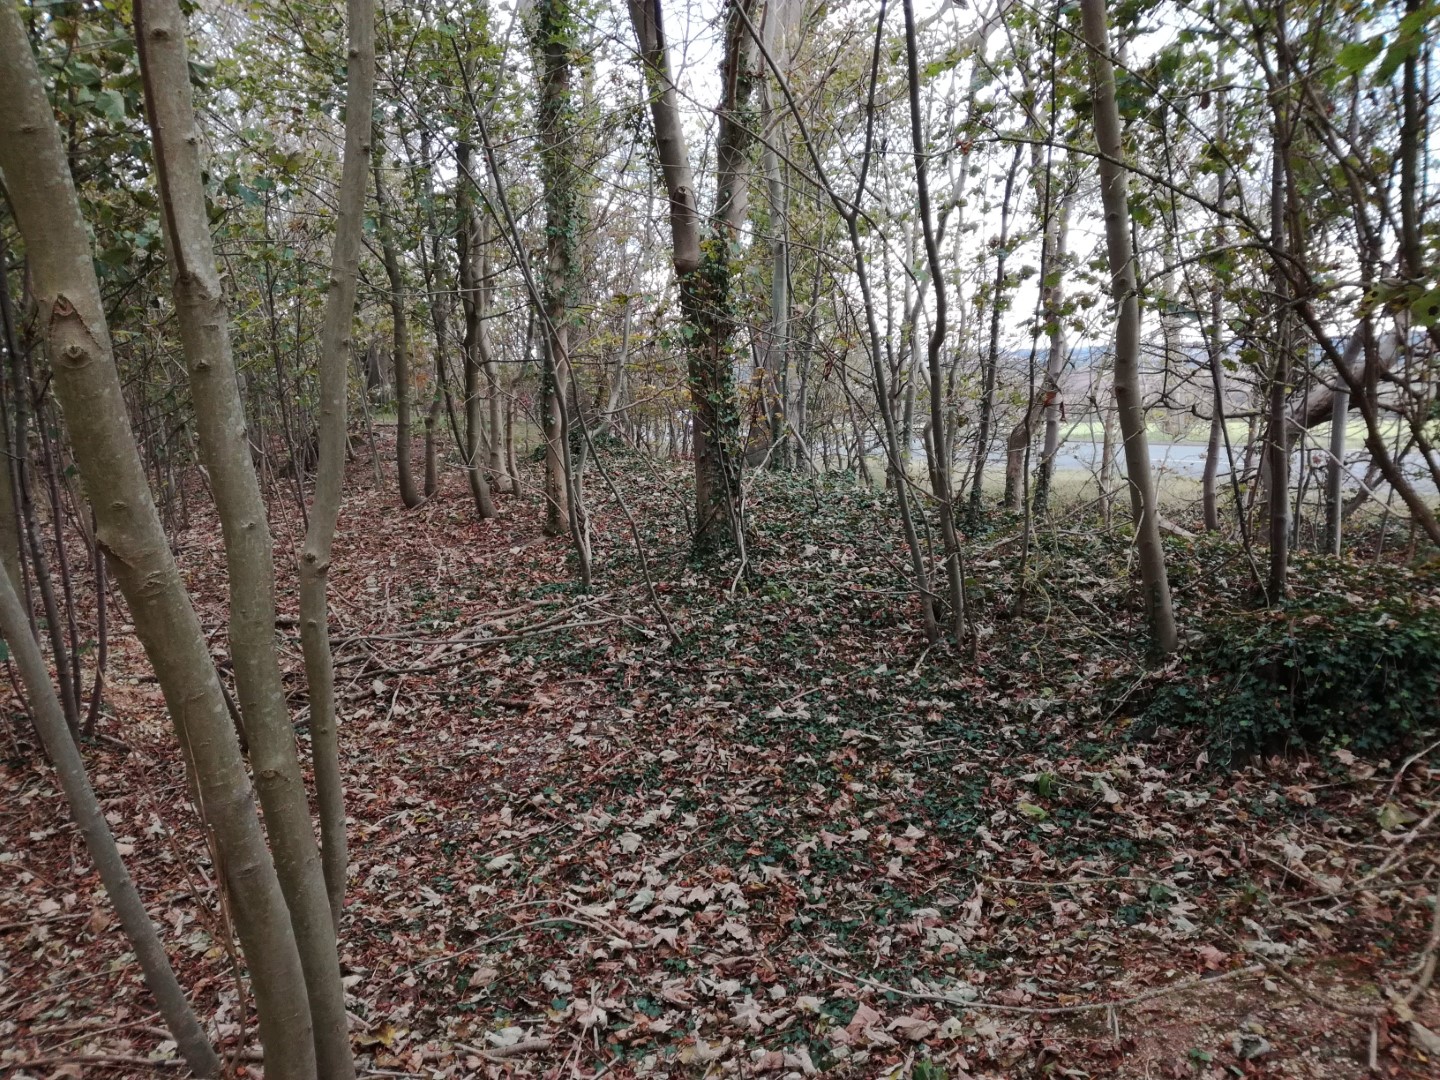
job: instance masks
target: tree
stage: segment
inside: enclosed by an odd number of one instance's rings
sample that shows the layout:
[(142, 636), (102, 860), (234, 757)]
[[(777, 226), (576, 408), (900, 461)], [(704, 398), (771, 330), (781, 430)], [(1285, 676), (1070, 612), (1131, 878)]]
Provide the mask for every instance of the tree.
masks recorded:
[(340, 975), (335, 921), (329, 905), (277, 654), (273, 547), (264, 502), (249, 450), (246, 421), (231, 353), (228, 313), (211, 243), (183, 17), (178, 0), (145, 0), (134, 4), (135, 27), (175, 302), (190, 379), (202, 459), (209, 476), (222, 527), (229, 581), (231, 651), (242, 714), (270, 844), (298, 946), (315, 1037), (317, 1066), (322, 1076), (341, 1078), (355, 1075)]
[(1137, 277), (1131, 243), (1130, 218), (1127, 194), (1128, 174), (1116, 96), (1114, 68), (1110, 51), (1105, 0), (1080, 0), (1083, 34), (1090, 53), (1095, 134), (1100, 156), (1099, 170), (1111, 288), (1117, 315), (1114, 350), (1114, 394), (1119, 415), (1144, 596), (1154, 647), (1161, 654), (1175, 651), (1178, 639), (1160, 534), (1158, 498), (1151, 474), (1148, 440), (1139, 377), (1140, 314)]
[(349, 37), (342, 174), (337, 195), (338, 210), (319, 348), (319, 386), (318, 463), (308, 525), (298, 563), (301, 639), (309, 698), (312, 754), (322, 846), (322, 861), (333, 921), (339, 927), (347, 867), (343, 786), (340, 773), (334, 665), (329, 637), (328, 576), (344, 478), (347, 436), (348, 376), (371, 138), (375, 75), (375, 0), (347, 0), (346, 21)]
[(255, 810), (253, 794), (200, 623), (181, 579), (158, 516), (130, 428), (89, 243), (62, 143), (19, 12), (8, 5), (0, 14), (0, 96), (9, 104), (0, 116), (0, 158), (10, 202), (25, 242), (44, 339), (54, 360), (54, 389), (69, 423), (75, 457), (95, 511), (97, 534), (161, 687), (189, 769), (193, 795), (213, 835), (234, 922), (247, 958), (270, 1076), (306, 1080), (317, 1076), (312, 1026), (299, 952), (287, 907)]
[[(463, 457), (468, 481), (478, 516), (483, 520), (496, 516), (483, 457), (484, 423), (482, 417), (481, 373), (490, 376), (494, 364), (486, 319), (489, 313), (489, 284), (485, 281), (487, 264), (483, 251), (484, 230), (472, 200), (471, 145), (462, 138), (457, 149), (458, 172), (456, 188), (458, 283), (464, 322), (462, 349), (462, 382), (464, 398)], [(499, 490), (513, 490), (513, 481), (498, 458), (500, 433), (496, 408), (499, 402), (497, 381), (492, 378), (487, 386), (491, 409), (489, 433), (490, 451), (490, 471)]]
[(576, 140), (578, 132), (572, 60), (579, 47), (576, 20), (566, 0), (537, 0), (532, 38), (539, 88), (537, 115), (545, 209), (546, 261), (542, 290), (544, 335), (542, 390), (542, 411), (545, 439), (545, 532), (555, 536), (585, 526), (577, 520), (584, 511), (578, 503), (571, 449), (570, 428), (584, 420), (578, 415), (572, 393), (573, 376), (570, 355), (570, 326), (579, 270), (578, 253), (583, 221), (580, 198)]
[(124, 864), (115, 839), (91, 784), (41, 653), (29, 627), (27, 614), (13, 587), (8, 559), (0, 576), (0, 631), (11, 650), (31, 701), (36, 727), (80, 832), (167, 1027), (185, 1061), (197, 1077), (207, 1078), (220, 1076), (221, 1063), (178, 982), (159, 935)]
[(396, 441), (398, 485), (402, 504), (409, 510), (419, 506), (424, 498), (415, 483), (411, 458), (412, 418), (410, 359), (410, 347), (404, 283), (383, 174), (383, 156), (377, 150), (371, 158), (376, 203), (377, 231), (382, 248), (383, 263), (389, 287), (388, 298), (392, 319), (393, 369), (396, 404)]
[(732, 287), (734, 245), (746, 211), (746, 162), (753, 133), (744, 117), (754, 83), (754, 0), (729, 0), (726, 7), (716, 158), (716, 199), (710, 234), (702, 240), (700, 215), (659, 0), (627, 0), (649, 91), (657, 154), (669, 198), (674, 267), (684, 315), (695, 468), (695, 541), (698, 548), (741, 540), (739, 493), (739, 411), (734, 382), (732, 339), (736, 325)]

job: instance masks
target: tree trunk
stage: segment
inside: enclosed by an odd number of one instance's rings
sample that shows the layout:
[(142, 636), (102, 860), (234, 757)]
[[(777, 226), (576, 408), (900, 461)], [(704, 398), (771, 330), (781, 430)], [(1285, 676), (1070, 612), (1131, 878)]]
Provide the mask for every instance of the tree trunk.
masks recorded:
[[(1060, 432), (1062, 419), (1061, 380), (1067, 361), (1067, 344), (1064, 325), (1063, 303), (1063, 283), (1057, 279), (1051, 295), (1053, 305), (1050, 323), (1052, 328), (1043, 394), (1045, 423), (1042, 455), (1035, 488), (1034, 506), (1037, 517), (1048, 513), (1056, 459), (1060, 446)], [(1068, 248), (1068, 223), (1078, 191), (1078, 176), (1069, 176), (1066, 183), (1072, 183), (1063, 194), (1058, 212), (1058, 229), (1053, 274), (1063, 274)]]
[[(483, 240), (472, 200), (471, 145), (463, 140), (457, 146), (458, 169), (456, 201), (459, 228), (456, 235), (459, 288), (465, 327), (463, 344), (464, 442), (463, 449), (467, 479), (478, 517), (482, 520), (493, 518), (495, 513), (488, 481), (481, 463), (482, 405), (479, 382), (482, 362), (488, 354), (488, 339), (484, 321), (487, 310), (487, 288), (483, 281), (485, 264), (477, 249), (483, 249)], [(492, 449), (498, 436), (492, 417), (490, 440)], [(481, 259), (479, 281), (476, 272), (477, 255)]]
[(0, 629), (13, 654), (32, 707), (35, 726), (52, 764), (73, 816), (161, 1014), (183, 1058), (197, 1077), (208, 1078), (220, 1076), (220, 1061), (177, 980), (161, 940), (126, 869), (103, 810), (89, 782), (83, 760), (69, 730), (40, 649), (30, 633), (27, 616), (7, 574), (0, 576)]
[[(989, 451), (999, 356), (1000, 326), (1006, 282), (1005, 271), (1008, 253), (1011, 204), (1016, 177), (1020, 166), (1023, 146), (1017, 143), (1014, 148), (1011, 165), (1007, 173), (1001, 212), (1001, 226), (991, 301), (991, 319), (988, 346), (984, 368), (976, 451), (969, 500), (971, 517), (977, 517), (982, 509), (984, 471)], [(938, 384), (932, 379), (931, 395), (940, 393)]]
[(251, 454), (231, 349), (228, 315), (212, 246), (191, 88), (185, 22), (177, 0), (137, 0), (134, 6), (136, 39), (155, 154), (155, 163), (173, 291), (199, 434), (201, 459), (208, 473), (221, 523), (229, 581), (229, 638), (239, 702), (269, 840), (299, 949), (314, 1030), (317, 1065), (322, 1077), (354, 1077), (335, 931), (277, 655), (273, 543)]
[(566, 6), (566, 0), (538, 0), (534, 40), (540, 84), (538, 119), (546, 217), (546, 268), (543, 284), (544, 322), (544, 405), (542, 415), (545, 440), (545, 533), (556, 537), (570, 531), (580, 549), (586, 545), (577, 477), (573, 476), (569, 435), (572, 424), (585, 422), (578, 415), (579, 397), (572, 394), (569, 330), (578, 276), (579, 241), (583, 214), (578, 190), (579, 178), (572, 145), (578, 126), (574, 99), (572, 53), (578, 49), (574, 15)]
[[(1068, 249), (1069, 220), (1078, 186), (1072, 183), (1072, 172), (1067, 168), (1059, 181), (1066, 187), (1055, 204), (1052, 192), (1044, 198), (1054, 206), (1045, 225), (1041, 256), (1044, 278), (1041, 283), (1041, 305), (1048, 341), (1047, 359), (1042, 385), (1026, 414), (1011, 432), (1007, 441), (1006, 502), (1015, 511), (1021, 510), (1026, 450), (1030, 445), (1034, 426), (1042, 415), (1045, 419), (1043, 448), (1034, 492), (1034, 511), (1037, 517), (1046, 516), (1055, 455), (1059, 446), (1060, 404), (1060, 381), (1066, 363), (1066, 340), (1063, 307), (1063, 277)], [(1054, 184), (1053, 167), (1047, 164), (1046, 184)]]
[(244, 949), (259, 1016), (268, 1078), (307, 1080), (317, 1076), (310, 1015), (294, 929), (255, 811), (254, 799), (202, 629), (181, 580), (153, 502), (126, 413), (87, 234), (58, 130), (18, 9), (0, 9), (0, 101), (0, 168), (30, 259), (39, 318), (53, 359), (54, 390), (68, 421), (76, 460), (97, 517), (97, 535), (130, 608), (137, 634), (153, 666), (190, 769), (194, 795), (214, 841), (234, 923)]
[(1152, 479), (1139, 373), (1140, 317), (1135, 263), (1132, 250), (1124, 149), (1119, 113), (1115, 97), (1115, 77), (1109, 47), (1105, 0), (1080, 0), (1083, 31), (1091, 56), (1096, 141), (1102, 157), (1099, 165), (1109, 265), (1118, 318), (1115, 338), (1114, 391), (1123, 441), (1140, 569), (1154, 647), (1163, 655), (1174, 651), (1179, 645), (1159, 528), (1158, 498)]
[(732, 251), (746, 205), (746, 162), (752, 133), (742, 118), (754, 80), (748, 9), (756, 0), (729, 0), (726, 15), (719, 130), (717, 138), (717, 182), (714, 242), (703, 249), (693, 176), (663, 27), (660, 0), (627, 0), (650, 92), (657, 153), (669, 196), (674, 266), (691, 339), (687, 351), (695, 468), (696, 544), (699, 548), (736, 541), (740, 515), (738, 499), (738, 447), (739, 413), (734, 384), (731, 344), (735, 323), (731, 293)]
[[(788, 199), (779, 157), (773, 144), (783, 138), (783, 128), (769, 81), (764, 80), (761, 87), (763, 127), (770, 133), (761, 149), (769, 215), (771, 280), (769, 320), (765, 333), (765, 350), (762, 368), (762, 391), (766, 414), (771, 468), (787, 471), (793, 467), (794, 456), (789, 431), (789, 403), (787, 399), (789, 344), (789, 306)], [(768, 46), (773, 53), (782, 39), (783, 29), (779, 6), (771, 2), (766, 9), (765, 30)]]
[[(1202, 501), (1205, 526), (1208, 531), (1217, 531), (1220, 526), (1218, 488), (1220, 456), (1228, 441), (1225, 437), (1226, 387), (1224, 356), (1223, 288), (1218, 272), (1210, 289), (1210, 322), (1206, 338), (1213, 391), (1211, 419), (1202, 485)], [(1229, 192), (1229, 178), (1226, 159), (1222, 156), (1215, 201), (1217, 218), (1216, 247), (1223, 247), (1226, 242), (1225, 218)], [(1228, 115), (1224, 85), (1223, 57), (1218, 61), (1217, 80), (1223, 85), (1216, 95), (1216, 140), (1223, 145), (1228, 136)]]
[[(957, 647), (964, 645), (966, 633), (962, 558), (955, 520), (951, 485), (949, 444), (946, 437), (942, 385), (942, 358), (947, 332), (947, 296), (930, 200), (926, 160), (927, 150), (923, 137), (919, 94), (920, 82), (913, 0), (903, 0), (911, 135), (917, 190), (917, 201), (928, 265), (935, 295), (934, 319), (927, 352), (930, 387), (930, 419), (933, 443), (932, 470), (934, 493), (937, 501), (950, 597), (953, 636)], [(972, 496), (972, 509), (977, 509), (980, 478), (978, 466)], [(1013, 166), (1007, 186), (1006, 213), (1008, 218), (1009, 192), (1016, 171)], [(1004, 276), (1003, 230), (998, 274)], [(993, 368), (989, 385), (993, 392)], [(1018, 167), (1019, 146), (1014, 159)], [(998, 292), (996, 298), (998, 319)]]
[(336, 194), (337, 218), (319, 347), (318, 459), (309, 522), (298, 564), (301, 642), (309, 695), (311, 741), (324, 873), (332, 917), (338, 928), (342, 909), (347, 866), (344, 795), (340, 768), (333, 657), (328, 632), (328, 574), (344, 478), (348, 394), (347, 363), (351, 341), (371, 140), (375, 73), (374, 0), (347, 0), (346, 17), (349, 39), (344, 150), (340, 186)]
[(389, 288), (389, 297), (393, 326), (393, 373), (397, 415), (396, 434), (398, 486), (402, 504), (407, 508), (417, 507), (424, 500), (415, 485), (411, 457), (411, 410), (410, 357), (404, 286), (395, 240), (392, 232), (380, 153), (374, 153), (372, 163), (377, 209), (377, 226)]

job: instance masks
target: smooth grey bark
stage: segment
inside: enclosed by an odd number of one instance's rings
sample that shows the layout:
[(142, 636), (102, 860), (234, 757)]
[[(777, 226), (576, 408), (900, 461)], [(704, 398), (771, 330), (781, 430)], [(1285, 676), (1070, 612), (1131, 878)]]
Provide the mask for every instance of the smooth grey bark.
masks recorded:
[(141, 969), (146, 983), (183, 1058), (197, 1078), (219, 1077), (221, 1064), (174, 973), (156, 927), (151, 920), (125, 866), (101, 806), (88, 779), (84, 762), (72, 737), (43, 656), (29, 628), (27, 615), (6, 574), (0, 574), (0, 630), (10, 647), (31, 704), (35, 726), (85, 844)]
[(229, 586), (229, 638), (239, 703), (276, 870), (288, 906), (305, 977), (320, 1075), (339, 1080), (354, 1076), (336, 936), (280, 668), (277, 648), (273, 540), (252, 458), (229, 336), (229, 318), (211, 240), (191, 83), (185, 20), (177, 0), (134, 0), (135, 29), (176, 311), (189, 375), (202, 463), (208, 472), (223, 535)]
[(377, 209), (377, 230), (382, 250), (382, 260), (389, 286), (388, 295), (393, 327), (393, 372), (397, 419), (396, 428), (397, 472), (399, 492), (403, 504), (408, 510), (419, 506), (423, 498), (415, 483), (411, 458), (412, 414), (409, 337), (405, 301), (405, 289), (389, 213), (387, 192), (384, 184), (381, 155), (377, 153), (371, 158)]
[(348, 862), (345, 828), (344, 790), (339, 761), (338, 723), (333, 659), (328, 628), (328, 576), (344, 478), (347, 438), (348, 370), (371, 143), (375, 72), (375, 0), (347, 0), (348, 57), (342, 174), (337, 196), (337, 221), (319, 345), (318, 457), (309, 521), (298, 563), (301, 644), (308, 687), (313, 768), (322, 847), (322, 862), (332, 919), (339, 928)]
[(1127, 189), (1126, 156), (1115, 92), (1115, 74), (1110, 52), (1105, 0), (1080, 0), (1083, 34), (1090, 52), (1096, 141), (1102, 157), (1099, 166), (1111, 286), (1117, 312), (1113, 385), (1124, 448), (1138, 559), (1154, 647), (1158, 653), (1169, 654), (1179, 646), (1160, 533), (1157, 495), (1152, 477), (1139, 374), (1140, 316), (1135, 261), (1133, 257)]
[(1325, 494), (1326, 518), (1325, 549), (1329, 554), (1340, 555), (1342, 548), (1343, 501), (1342, 489), (1348, 418), (1349, 389), (1342, 386), (1335, 389), (1334, 393)]
[(97, 537), (130, 608), (138, 636), (152, 664), (188, 764), (194, 797), (215, 845), (215, 855), (251, 976), (269, 1080), (314, 1080), (316, 1069), (310, 1013), (293, 927), (255, 809), (254, 798), (202, 628), (182, 582), (152, 498), (127, 416), (87, 234), (60, 135), (18, 9), (6, 4), (0, 16), (0, 160), (10, 201), (27, 248), (40, 324), (52, 358), (54, 391), (68, 422), (75, 458), (96, 517)]

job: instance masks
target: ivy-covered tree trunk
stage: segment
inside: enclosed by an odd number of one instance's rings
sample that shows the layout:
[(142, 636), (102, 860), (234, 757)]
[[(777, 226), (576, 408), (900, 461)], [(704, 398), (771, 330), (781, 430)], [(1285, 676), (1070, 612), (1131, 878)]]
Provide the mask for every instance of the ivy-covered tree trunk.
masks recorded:
[(696, 546), (701, 548), (734, 542), (740, 525), (739, 490), (739, 410), (734, 377), (733, 337), (737, 326), (731, 280), (735, 242), (746, 212), (749, 156), (755, 119), (748, 112), (756, 77), (753, 40), (746, 23), (756, 24), (759, 0), (728, 0), (717, 145), (717, 190), (712, 234), (702, 242), (693, 178), (678, 105), (679, 95), (672, 78), (660, 0), (629, 0), (629, 9), (650, 91), (657, 152), (669, 197), (674, 263), (685, 321), (695, 469)]
[(540, 82), (538, 117), (546, 222), (546, 267), (542, 286), (544, 309), (543, 421), (545, 441), (545, 533), (556, 537), (571, 529), (572, 506), (569, 448), (566, 444), (571, 405), (570, 320), (578, 272), (578, 240), (583, 221), (578, 189), (580, 176), (576, 160), (577, 113), (573, 86), (573, 55), (577, 47), (576, 18), (567, 0), (539, 0), (536, 6), (534, 36)]
[[(485, 319), (485, 285), (477, 279), (476, 265), (479, 243), (477, 217), (472, 200), (471, 145), (462, 139), (457, 148), (458, 173), (456, 194), (457, 227), (456, 240), (459, 291), (464, 321), (462, 352), (464, 408), (463, 451), (466, 475), (478, 517), (482, 520), (494, 518), (496, 513), (482, 460), (482, 399), (480, 389), (481, 355), (487, 351)], [(499, 436), (493, 422), (488, 436), (492, 445)]]

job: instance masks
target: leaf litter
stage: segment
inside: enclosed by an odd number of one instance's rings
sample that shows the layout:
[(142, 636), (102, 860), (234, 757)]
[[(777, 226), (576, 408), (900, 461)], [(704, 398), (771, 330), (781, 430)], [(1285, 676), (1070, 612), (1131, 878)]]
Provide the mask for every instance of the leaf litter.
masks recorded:
[[(734, 565), (692, 561), (676, 497), (682, 475), (612, 468), (638, 520), (659, 599), (681, 636), (672, 646), (654, 616), (623, 515), (603, 492), (593, 497), (599, 587), (587, 596), (574, 583), (566, 540), (541, 537), (535, 478), (494, 523), (476, 524), (456, 477), (416, 512), (397, 511), (388, 492), (350, 489), (331, 581), (352, 858), (341, 957), (361, 1071), (385, 1076), (1188, 1077), (1434, 1075), (1440, 1016), (1433, 991), (1398, 1009), (1431, 933), (1437, 864), (1435, 759), (1381, 760), (1341, 747), (1217, 768), (1199, 731), (1138, 724), (1147, 690), (1174, 673), (1147, 666), (1122, 537), (1057, 527), (1036, 544), (1027, 615), (1013, 615), (1015, 559), (977, 538), (970, 591), (981, 638), (976, 661), (925, 647), (902, 579), (892, 510), (884, 496), (831, 480), (758, 476), (749, 492), (750, 566), (731, 595)], [(0, 1072), (19, 1077), (176, 1075), (175, 1057), (48, 773), (33, 753), (4, 760), (0, 842)], [(207, 856), (153, 680), (127, 627), (113, 645), (106, 741), (86, 749), (94, 781), (183, 981), (240, 1075), (261, 1076), (248, 1000), (237, 981)], [(216, 529), (197, 516), (177, 548), (218, 656), (224, 653), (224, 568)], [(281, 638), (302, 751), (308, 751), (292, 570), (281, 562)], [(1182, 617), (1234, 601), (1199, 565), (1215, 553), (1185, 549), (1177, 558)], [(298, 528), (276, 500), (278, 552)]]

